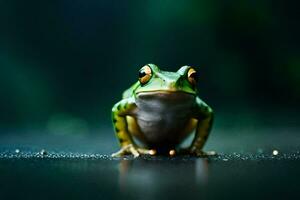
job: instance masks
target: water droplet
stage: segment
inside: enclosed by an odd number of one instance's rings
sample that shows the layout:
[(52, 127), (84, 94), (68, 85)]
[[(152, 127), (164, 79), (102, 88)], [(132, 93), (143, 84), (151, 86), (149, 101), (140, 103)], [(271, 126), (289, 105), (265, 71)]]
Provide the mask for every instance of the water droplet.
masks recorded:
[(47, 155), (46, 149), (45, 151), (43, 148), (40, 152), (40, 155), (45, 156), (43, 155)]
[(275, 156), (279, 154), (279, 151), (277, 150), (273, 150), (272, 154)]

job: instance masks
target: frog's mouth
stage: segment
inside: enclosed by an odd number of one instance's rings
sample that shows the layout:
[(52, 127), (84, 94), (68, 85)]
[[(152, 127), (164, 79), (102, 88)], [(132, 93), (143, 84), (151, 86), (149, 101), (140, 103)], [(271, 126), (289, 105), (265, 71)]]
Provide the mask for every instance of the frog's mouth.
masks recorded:
[(181, 91), (171, 91), (159, 90), (155, 90), (157, 91), (153, 91), (141, 92), (137, 93), (137, 97), (142, 99), (157, 98), (167, 99), (174, 100), (190, 100), (191, 98), (195, 98), (195, 94), (185, 92)]

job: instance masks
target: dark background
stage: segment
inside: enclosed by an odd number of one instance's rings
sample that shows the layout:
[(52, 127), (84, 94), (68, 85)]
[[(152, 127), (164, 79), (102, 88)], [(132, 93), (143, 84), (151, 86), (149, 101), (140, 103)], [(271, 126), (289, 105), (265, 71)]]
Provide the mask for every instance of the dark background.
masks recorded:
[(85, 1), (74, 0), (44, 1), (31, 1), (1, 0), (0, 5), (0, 122), (0, 128), (5, 135), (9, 129), (21, 133), (34, 130), (41, 130), (46, 133), (65, 134), (106, 134), (98, 130), (111, 126), (110, 113), (112, 105), (120, 100), (122, 92), (137, 80), (137, 73), (140, 67), (148, 63), (155, 63), (162, 69), (176, 71), (180, 66), (187, 65), (197, 66), (200, 74), (199, 94), (216, 112), (216, 127), (226, 128), (230, 127), (247, 128), (255, 126), (284, 127), (297, 127), (300, 95), (299, 18), (299, 10), (297, 4), (287, 1), (240, 1), (236, 0), (226, 1), (104, 1), (97, 0)]
[[(299, 199), (300, 131), (299, 103), (300, 97), (299, 6), (296, 1), (270, 0), (225, 0), (221, 1), (179, 0), (120, 1), (106, 0), (63, 0), (41, 1), (0, 0), (0, 199), (123, 199), (196, 199)], [(189, 65), (197, 67), (200, 75), (199, 96), (214, 109), (216, 118), (211, 135), (204, 150), (215, 150), (219, 155), (213, 158), (177, 157), (143, 157), (136, 159), (129, 157), (114, 159), (108, 156), (119, 149), (111, 124), (111, 107), (121, 99), (121, 93), (137, 80), (138, 70), (147, 63), (153, 63), (166, 70), (176, 71), (180, 66)]]

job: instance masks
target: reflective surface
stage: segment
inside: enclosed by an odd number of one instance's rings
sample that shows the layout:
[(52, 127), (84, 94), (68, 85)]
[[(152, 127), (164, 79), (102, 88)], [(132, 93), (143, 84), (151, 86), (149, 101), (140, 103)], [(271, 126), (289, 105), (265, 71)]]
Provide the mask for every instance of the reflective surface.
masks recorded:
[(91, 159), (9, 159), (0, 161), (1, 179), (1, 194), (4, 199), (22, 198), (29, 199), (39, 199), (43, 198), (54, 199), (58, 198), (65, 199), (80, 199), (84, 198), (101, 199), (113, 199), (129, 197), (133, 199), (144, 199), (167, 198), (178, 199), (194, 197), (198, 199), (201, 198), (218, 198), (222, 199), (228, 197), (236, 199), (245, 198), (277, 198), (296, 197), (298, 194), (300, 159), (299, 161), (299, 154), (297, 160), (263, 160), (265, 159), (243, 161), (239, 160), (224, 161), (219, 159), (213, 160), (189, 158), (179, 158), (170, 160), (166, 158), (129, 160)]
[[(238, 141), (243, 141), (241, 137), (237, 139), (233, 137), (212, 137), (207, 148), (215, 146), (214, 150), (220, 152), (218, 156), (208, 158), (178, 157), (169, 158), (165, 157), (143, 157), (136, 159), (129, 157), (114, 160), (108, 154), (117, 148), (112, 139), (98, 138), (59, 138), (48, 138), (44, 136), (30, 136), (31, 140), (18, 140), (18, 137), (12, 137), (2, 138), (0, 145), (0, 189), (1, 199), (13, 199), (17, 198), (28, 199), (127, 199), (155, 199), (159, 198), (178, 199), (190, 198), (205, 199), (282, 199), (299, 197), (298, 190), (300, 174), (300, 153), (297, 147), (299, 140), (295, 135), (292, 137), (276, 135), (270, 144), (274, 144), (277, 140), (283, 143), (277, 143), (277, 152), (268, 148), (268, 138), (256, 135), (247, 139), (248, 145), (244, 142), (239, 144)], [(263, 144), (263, 148), (253, 149)], [(255, 141), (261, 139), (261, 143)], [(234, 152), (230, 148), (238, 150)]]

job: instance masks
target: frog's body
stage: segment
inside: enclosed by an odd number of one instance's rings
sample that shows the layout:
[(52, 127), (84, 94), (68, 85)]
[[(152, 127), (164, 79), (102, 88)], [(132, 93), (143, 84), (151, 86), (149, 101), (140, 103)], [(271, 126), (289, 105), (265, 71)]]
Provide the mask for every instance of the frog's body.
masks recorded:
[[(130, 153), (137, 157), (140, 154), (151, 154), (169, 152), (174, 155), (175, 150), (182, 141), (185, 138), (196, 128), (195, 138), (187, 152), (192, 154), (203, 155), (202, 148), (208, 136), (212, 123), (212, 109), (203, 102), (196, 94), (195, 82), (196, 80), (196, 72), (193, 68), (186, 66), (182, 67), (176, 72), (169, 72), (161, 71), (156, 65), (150, 64), (143, 67), (140, 71), (140, 80), (123, 93), (123, 99), (114, 106), (112, 112), (114, 127), (121, 146), (121, 150), (112, 156), (118, 156)], [(144, 146), (138, 148), (133, 138), (138, 139)]]
[[(143, 142), (147, 144), (151, 148), (158, 149), (166, 148), (173, 149), (184, 139), (187, 134), (185, 128), (189, 125), (192, 114), (191, 112), (194, 101), (194, 97), (191, 95), (183, 93), (165, 93), (149, 92), (149, 94), (146, 93), (137, 95), (136, 102), (137, 107), (134, 115), (137, 125), (143, 132), (139, 131), (138, 135), (141, 135)], [(130, 122), (127, 124), (130, 126)]]

